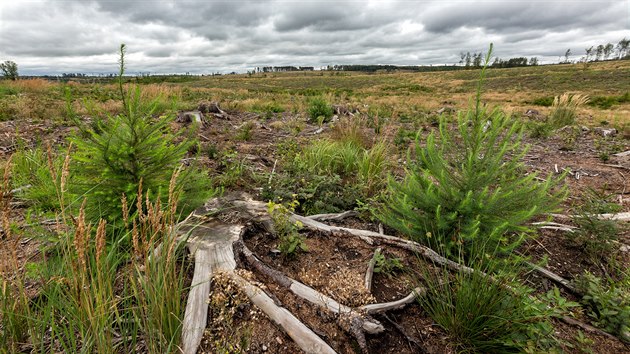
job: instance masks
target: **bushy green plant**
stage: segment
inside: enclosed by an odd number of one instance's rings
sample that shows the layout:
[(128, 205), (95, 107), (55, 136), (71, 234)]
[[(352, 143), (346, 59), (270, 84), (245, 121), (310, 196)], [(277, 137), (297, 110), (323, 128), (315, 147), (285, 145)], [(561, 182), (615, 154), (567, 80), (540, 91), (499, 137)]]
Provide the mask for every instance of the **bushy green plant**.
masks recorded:
[(274, 230), (280, 241), (278, 247), (281, 253), (288, 258), (294, 257), (298, 251), (307, 251), (308, 249), (305, 242), (305, 238), (298, 233), (302, 226), (301, 221), (293, 222), (290, 218), (290, 213), (294, 211), (298, 203), (295, 199), (286, 206), (282, 204), (278, 204), (270, 201), (267, 205), (268, 212), (273, 222)]
[(492, 280), (478, 272), (468, 273), (461, 271), (456, 273), (453, 280), (447, 276), (448, 272), (445, 268), (441, 275), (425, 275), (427, 293), (419, 299), (422, 307), (437, 324), (447, 332), (460, 351), (473, 353), (506, 352), (547, 352), (554, 346), (553, 327), (549, 319), (553, 314), (545, 304), (537, 301), (529, 296), (529, 290), (511, 288), (509, 278), (497, 277)]
[(586, 271), (583, 275), (576, 279), (576, 286), (580, 292), (584, 294), (582, 301), (590, 310), (587, 314), (594, 320), (596, 325), (608, 332), (616, 335), (626, 342), (630, 343), (630, 293), (627, 288), (620, 287), (612, 283), (607, 286), (603, 284), (601, 279)]
[[(147, 102), (141, 98), (140, 86), (125, 92), (123, 84), (125, 46), (121, 45), (120, 57), (119, 88), (123, 103), (123, 113), (108, 117), (94, 129), (75, 119), (81, 133), (70, 140), (76, 145), (76, 152), (73, 159), (74, 163), (72, 174), (75, 176), (74, 193), (88, 197), (88, 206), (86, 210), (90, 219), (102, 217), (111, 222), (120, 216), (122, 211), (120, 201), (123, 194), (131, 201), (135, 199), (139, 187), (150, 192), (151, 198), (167, 198), (167, 189), (172, 172), (177, 168), (185, 154), (194, 143), (193, 139), (185, 139), (178, 143), (179, 136), (169, 132), (169, 122), (173, 117), (165, 116), (154, 120), (153, 115), (157, 107), (158, 99)], [(195, 183), (189, 184), (201, 188), (183, 193), (184, 204), (187, 196), (213, 193), (206, 178), (197, 170), (189, 167), (178, 180), (179, 185), (186, 185), (190, 179), (195, 179)]]
[(541, 183), (536, 180), (537, 173), (525, 174), (525, 169), (521, 160), (528, 148), (522, 144), (523, 130), (521, 124), (498, 110), (489, 111), (481, 105), (481, 87), (485, 73), (485, 66), (482, 71), (476, 98), (476, 107), (459, 116), (457, 125), (458, 141), (445, 120), (441, 118), (438, 133), (429, 134), (424, 148), (416, 139), (416, 158), (409, 161), (409, 167), (402, 182), (390, 177), (388, 185), (389, 190), (376, 214), (384, 223), (402, 232), (412, 239), (437, 248), (445, 248), (448, 254), (453, 255), (453, 251), (463, 245), (466, 254), (475, 249), (498, 250), (502, 253), (508, 252), (521, 244), (530, 228), (525, 223), (535, 216), (554, 210), (565, 194), (564, 189), (553, 192), (556, 182), (550, 177)]
[(323, 117), (322, 122), (328, 122), (332, 116), (334, 112), (332, 106), (322, 97), (318, 96), (310, 99), (308, 103), (307, 113), (311, 122), (317, 122), (320, 117)]
[(391, 278), (394, 274), (400, 271), (404, 270), (404, 266), (400, 258), (394, 257), (387, 257), (383, 252), (378, 252), (374, 254), (375, 260), (374, 273), (378, 273), (383, 274)]
[(589, 102), (588, 96), (577, 94), (571, 95), (566, 93), (554, 98), (550, 115), (548, 119), (551, 125), (556, 128), (575, 124), (575, 120), (577, 116), (577, 110), (583, 105)]
[(64, 157), (55, 152), (50, 148), (46, 152), (40, 147), (19, 149), (12, 157), (12, 165), (13, 185), (16, 190), (15, 197), (25, 201), (39, 211), (49, 211), (58, 210), (60, 206), (58, 199), (57, 191), (59, 187), (64, 161)]

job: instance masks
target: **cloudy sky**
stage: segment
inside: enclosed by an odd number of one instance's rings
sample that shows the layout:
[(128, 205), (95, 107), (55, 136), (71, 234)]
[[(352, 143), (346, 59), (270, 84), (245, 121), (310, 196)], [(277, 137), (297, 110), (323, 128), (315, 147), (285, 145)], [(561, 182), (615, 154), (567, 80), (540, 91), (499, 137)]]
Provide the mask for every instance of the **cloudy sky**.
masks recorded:
[(538, 57), (544, 61), (556, 61), (569, 47), (576, 57), (583, 55), (585, 47), (609, 42), (616, 43), (624, 37), (630, 38), (630, 0), (603, 1), (565, 0), (470, 1), (466, 0), (426, 1), (340, 1), (292, 1), (138, 0), (0, 0), (0, 61), (12, 60), (18, 63), (21, 75), (56, 74), (66, 72), (107, 73), (116, 71), (116, 52), (120, 43), (128, 44), (128, 72), (179, 73), (241, 72), (260, 66), (276, 65), (323, 66), (330, 64), (393, 64), (397, 65), (450, 64), (457, 62), (461, 51), (483, 51), (491, 41), (495, 44), (495, 54), (503, 58), (517, 56)]

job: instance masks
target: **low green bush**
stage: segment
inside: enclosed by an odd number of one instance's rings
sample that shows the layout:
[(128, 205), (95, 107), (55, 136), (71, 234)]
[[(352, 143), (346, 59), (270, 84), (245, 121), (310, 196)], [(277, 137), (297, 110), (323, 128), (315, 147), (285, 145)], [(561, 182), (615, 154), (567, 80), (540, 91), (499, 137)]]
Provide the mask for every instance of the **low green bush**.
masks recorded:
[(308, 106), (307, 111), (310, 122), (318, 122), (318, 120), (322, 120), (322, 122), (328, 122), (333, 115), (333, 108), (324, 98), (320, 96), (312, 97), (308, 102)]
[(582, 301), (590, 310), (588, 314), (595, 322), (597, 326), (612, 334), (616, 335), (626, 342), (630, 344), (630, 291), (626, 288), (618, 286), (613, 283), (608, 285), (603, 284), (601, 279), (586, 271), (583, 275), (576, 279), (576, 286), (580, 292), (584, 294)]

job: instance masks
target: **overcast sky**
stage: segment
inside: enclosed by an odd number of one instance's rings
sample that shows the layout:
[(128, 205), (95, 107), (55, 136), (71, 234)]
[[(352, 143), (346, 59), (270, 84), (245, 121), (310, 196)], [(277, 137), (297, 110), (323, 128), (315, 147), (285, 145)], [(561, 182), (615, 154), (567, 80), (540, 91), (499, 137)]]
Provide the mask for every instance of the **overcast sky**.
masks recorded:
[(0, 0), (0, 61), (11, 60), (17, 62), (22, 75), (57, 74), (65, 72), (110, 73), (116, 71), (116, 52), (121, 42), (128, 46), (128, 72), (181, 73), (242, 72), (259, 66), (288, 65), (321, 67), (330, 64), (385, 64), (406, 65), (451, 64), (459, 61), (460, 51), (484, 51), (490, 42), (495, 43), (495, 54), (503, 58), (518, 56), (536, 56), (544, 61), (556, 61), (569, 47), (576, 57), (583, 55), (586, 47), (630, 38), (630, 0), (602, 1), (565, 0), (489, 1), (450, 0), (446, 1), (243, 1), (95, 0)]

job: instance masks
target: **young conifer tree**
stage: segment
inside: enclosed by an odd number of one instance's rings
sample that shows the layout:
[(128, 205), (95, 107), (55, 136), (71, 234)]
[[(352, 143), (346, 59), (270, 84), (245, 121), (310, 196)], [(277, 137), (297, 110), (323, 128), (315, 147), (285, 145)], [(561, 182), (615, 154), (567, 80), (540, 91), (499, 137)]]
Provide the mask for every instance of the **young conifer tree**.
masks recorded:
[(491, 44), (480, 75), (474, 108), (458, 115), (457, 129), (452, 131), (443, 116), (440, 120), (439, 131), (430, 134), (424, 147), (416, 139), (416, 158), (409, 158), (408, 168), (402, 182), (390, 177), (388, 184), (388, 192), (381, 207), (377, 209), (376, 215), (386, 224), (400, 231), (413, 239), (453, 256), (461, 250), (468, 254), (507, 252), (519, 246), (530, 230), (526, 222), (536, 216), (554, 210), (565, 195), (565, 189), (556, 187), (557, 182), (550, 177), (539, 183), (536, 173), (526, 173), (522, 160), (528, 149), (522, 141), (524, 125), (497, 109), (489, 110), (481, 103), (481, 90), (492, 51)]
[[(135, 205), (134, 201), (140, 187), (154, 199), (158, 196), (165, 200), (168, 196), (168, 187), (171, 176), (194, 141), (189, 139), (176, 143), (177, 135), (170, 133), (169, 122), (172, 117), (166, 116), (158, 118), (153, 118), (159, 98), (151, 101), (142, 101), (140, 87), (126, 89), (123, 80), (125, 69), (125, 44), (120, 47), (118, 86), (123, 106), (123, 113), (110, 116), (91, 127), (75, 118), (75, 122), (80, 130), (80, 134), (72, 138), (77, 150), (72, 160), (76, 163), (73, 172), (76, 191), (80, 198), (86, 197), (88, 202), (86, 213), (93, 219), (104, 218), (111, 222), (122, 217), (121, 197), (125, 195), (132, 213)], [(180, 176), (180, 183), (184, 182)]]

